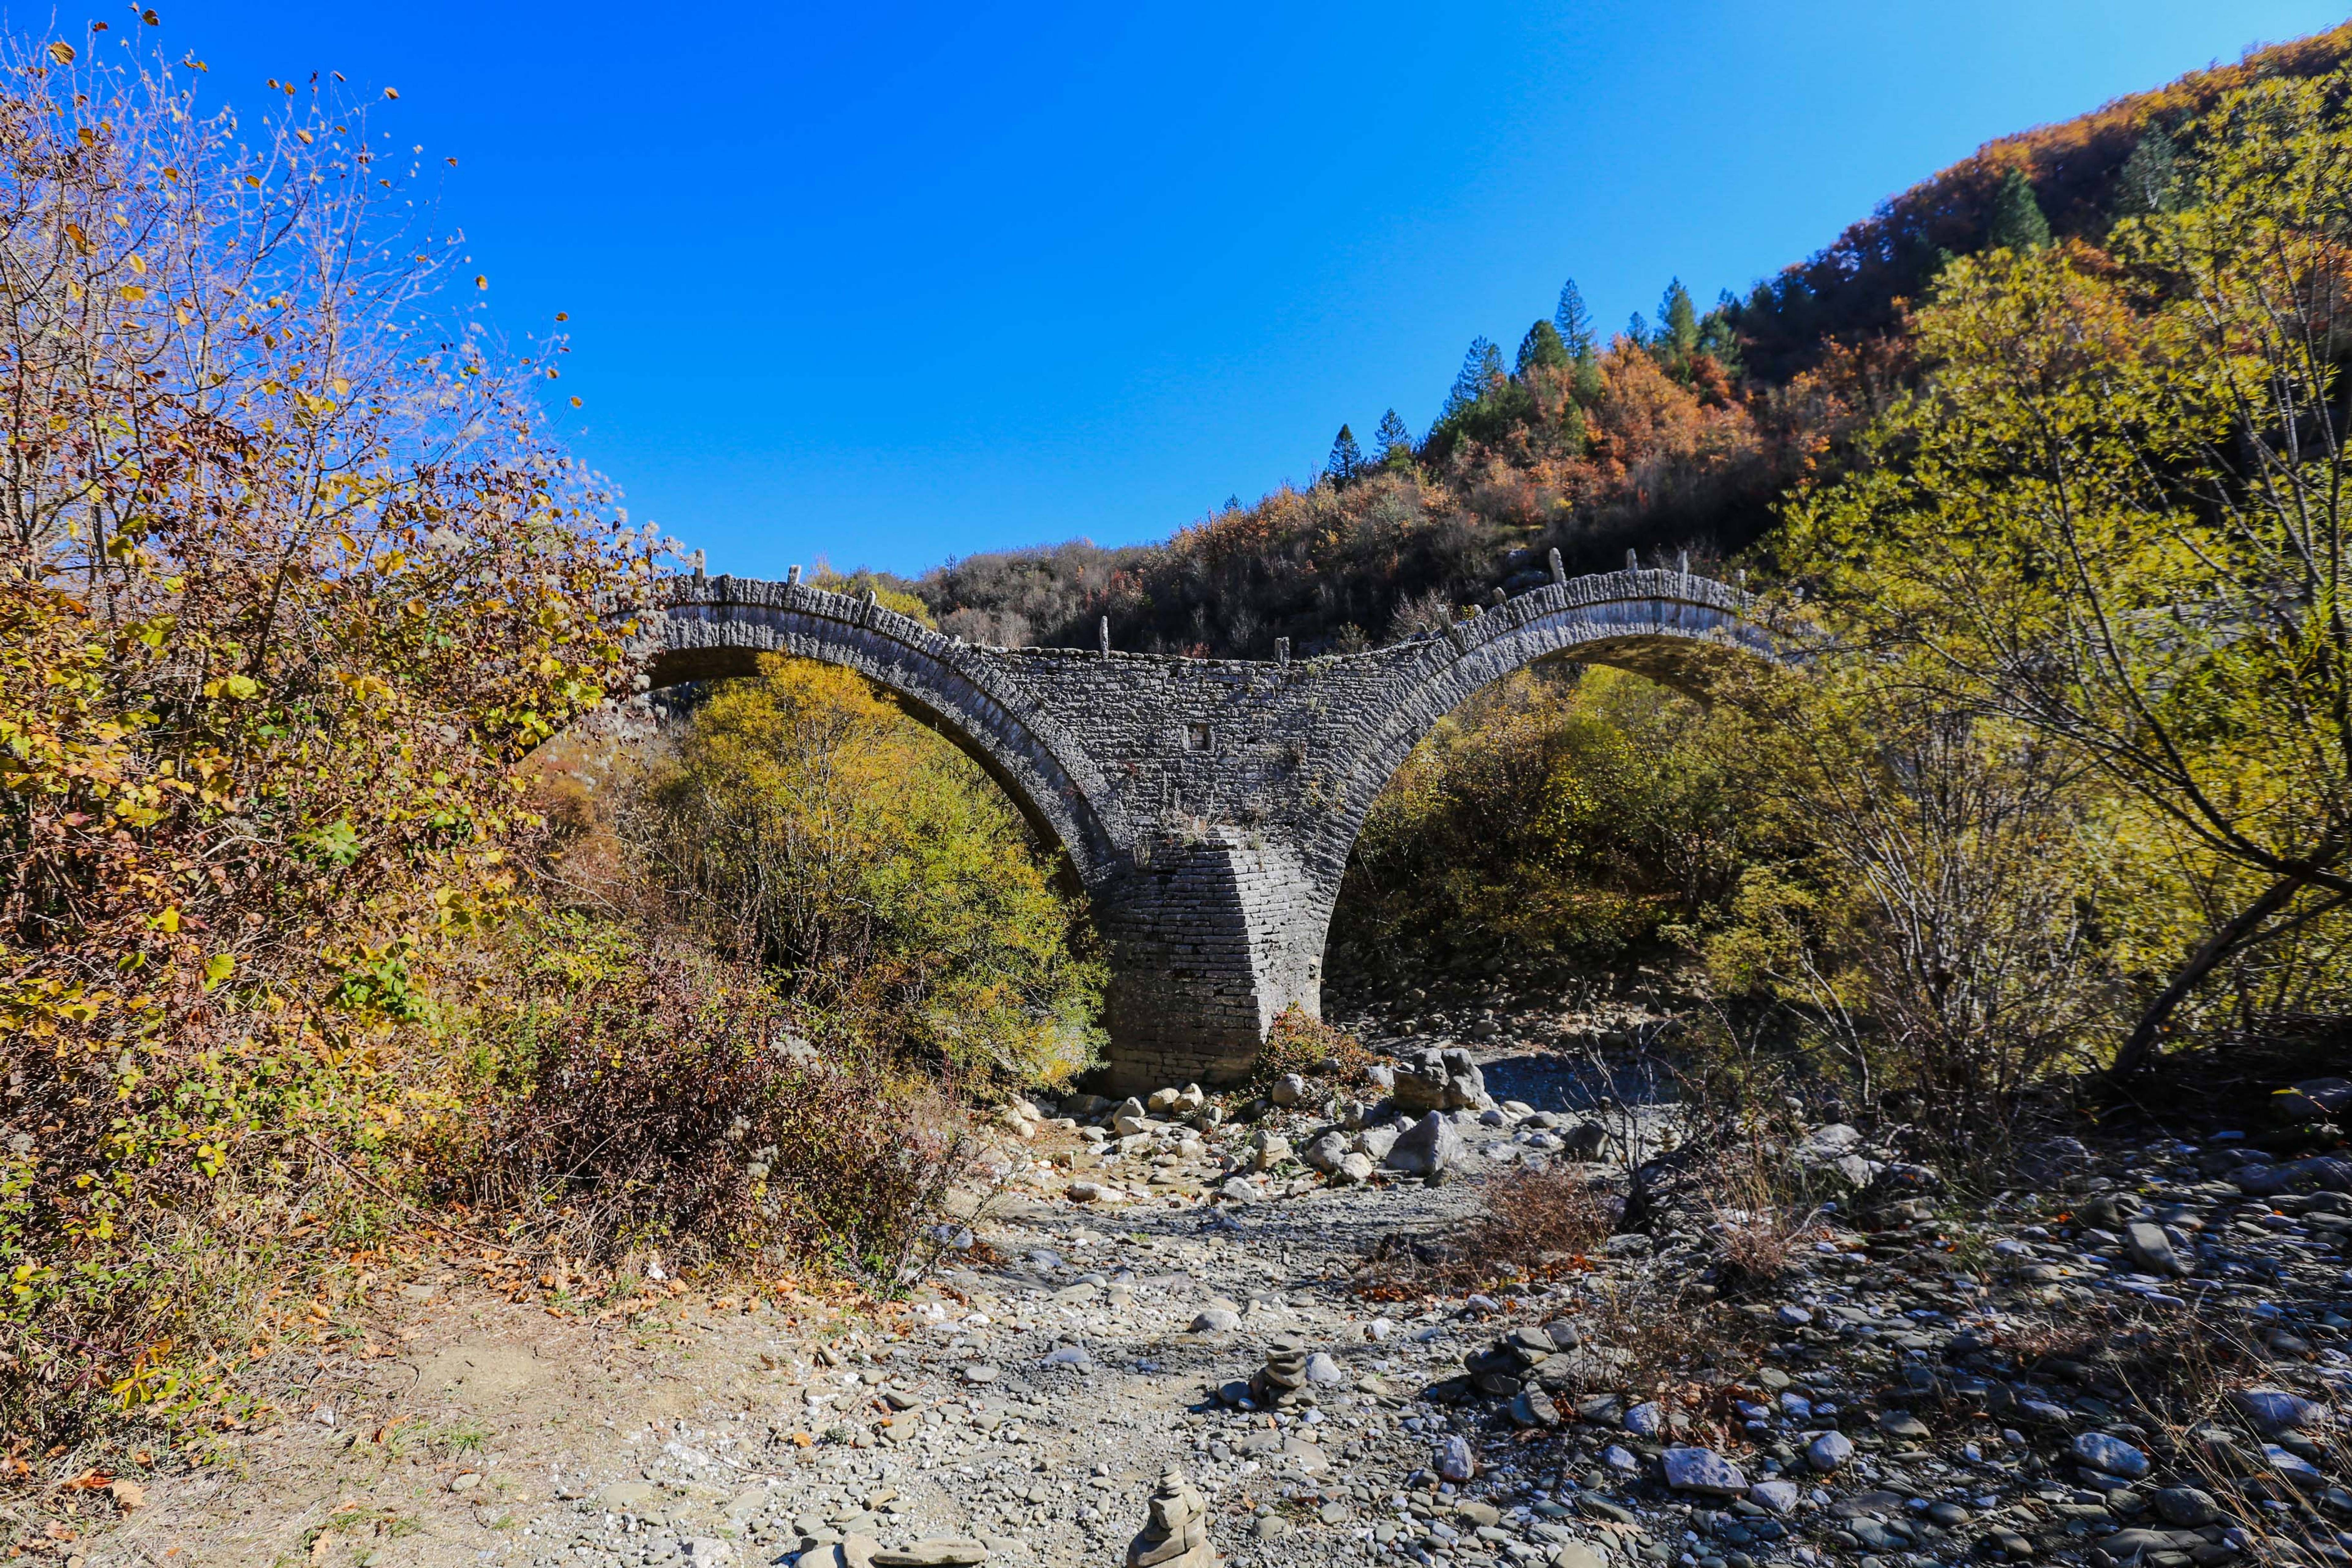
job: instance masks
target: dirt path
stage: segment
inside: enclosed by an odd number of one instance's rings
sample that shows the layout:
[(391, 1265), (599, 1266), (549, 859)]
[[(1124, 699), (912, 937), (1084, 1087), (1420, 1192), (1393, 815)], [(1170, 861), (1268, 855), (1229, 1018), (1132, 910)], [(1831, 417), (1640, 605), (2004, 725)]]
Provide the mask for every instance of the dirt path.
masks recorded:
[[(1368, 1444), (1397, 1437), (1391, 1401), (1357, 1391), (1328, 1393), (1309, 1420), (1266, 1426), (1239, 1412), (1203, 1412), (1205, 1391), (1251, 1373), (1272, 1335), (1295, 1335), (1346, 1369), (1347, 1385), (1403, 1373), (1400, 1387), (1465, 1348), (1444, 1323), (1431, 1339), (1370, 1338), (1377, 1313), (1327, 1279), (1381, 1231), (1444, 1225), (1475, 1200), (1463, 1184), (1316, 1193), (1235, 1211), (1137, 1203), (1112, 1209), (1027, 1199), (996, 1205), (980, 1232), (996, 1263), (950, 1269), (903, 1310), (807, 1313), (798, 1321), (696, 1300), (630, 1327), (587, 1325), (457, 1288), (430, 1303), (406, 1303), (403, 1354), (318, 1363), (283, 1423), (240, 1440), (228, 1464), (153, 1484), (148, 1506), (89, 1549), (89, 1564), (769, 1562), (809, 1536), (868, 1533), (892, 1545), (935, 1534), (987, 1537), (993, 1562), (1118, 1563), (1160, 1470), (1181, 1465), (1208, 1493), (1228, 1556), (1249, 1556), (1258, 1500), (1281, 1497), (1280, 1473), (1330, 1493), (1348, 1522), (1381, 1499), (1347, 1479)], [(1234, 1310), (1238, 1327), (1191, 1332), (1211, 1308)], [(1339, 1531), (1320, 1557), (1268, 1560), (1348, 1560)]]

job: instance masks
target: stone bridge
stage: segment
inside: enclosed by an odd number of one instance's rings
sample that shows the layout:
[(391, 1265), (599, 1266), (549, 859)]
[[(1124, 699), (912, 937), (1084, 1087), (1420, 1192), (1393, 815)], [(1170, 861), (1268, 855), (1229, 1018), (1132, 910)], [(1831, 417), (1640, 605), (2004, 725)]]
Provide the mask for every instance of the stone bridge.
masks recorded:
[(1274, 1020), (1292, 1005), (1318, 1016), (1326, 932), (1351, 847), (1375, 798), (1420, 738), (1477, 689), (1549, 657), (1627, 668), (1688, 690), (1701, 690), (1727, 658), (1779, 656), (1743, 591), (1683, 572), (1633, 570), (1567, 580), (1554, 552), (1551, 580), (1437, 634), (1346, 657), (1257, 661), (1117, 653), (1061, 648), (990, 648), (950, 638), (876, 604), (799, 584), (698, 575), (672, 582), (667, 608), (649, 629), (647, 675), (655, 687), (753, 672), (760, 653), (786, 654), (847, 667), (877, 683), (971, 754), (1003, 788), (1044, 840), (1057, 846), (1089, 896), (1108, 954), (1108, 1075), (1118, 1091), (1245, 1076)]

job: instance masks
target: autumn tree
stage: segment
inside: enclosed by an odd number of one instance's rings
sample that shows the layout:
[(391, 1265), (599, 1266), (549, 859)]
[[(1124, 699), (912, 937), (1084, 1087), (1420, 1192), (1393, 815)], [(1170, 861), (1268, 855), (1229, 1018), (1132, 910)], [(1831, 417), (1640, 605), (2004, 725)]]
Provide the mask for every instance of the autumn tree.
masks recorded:
[(506, 353), (470, 306), (488, 279), (460, 282), (458, 245), (418, 217), (406, 186), (415, 168), (373, 124), (379, 106), (291, 87), (265, 120), (243, 121), (199, 95), (199, 78), (118, 43), (99, 61), (58, 39), (0, 51), (0, 380), (8, 459), (0, 491), (0, 1008), (14, 1138), (0, 1149), (0, 1262), (16, 1284), (0, 1314), (6, 1386), (17, 1415), (60, 1421), (82, 1407), (63, 1393), (94, 1384), (131, 1408), (190, 1396), (184, 1373), (218, 1333), (203, 1237), (257, 1215), (287, 1219), (385, 1151), (390, 1130), (437, 1104), (386, 1035), (426, 1012), (423, 955), (504, 908), (536, 826), (511, 772), (527, 751), (625, 681), (630, 612), (644, 602), (651, 542), (627, 533), (601, 483), (548, 438), (536, 387), (559, 373), (560, 338)]
[(2207, 912), (2194, 915), (2116, 1057), (2125, 1071), (2140, 1063), (2205, 976), (2261, 945), (2292, 940), (2352, 900), (2352, 618), (2347, 618), (2344, 360), (2352, 342), (2344, 289), (2352, 271), (2352, 135), (2336, 104), (2347, 83), (2342, 78), (2271, 82), (2230, 96), (2190, 131), (2199, 155), (2183, 163), (2179, 206), (2124, 221), (2105, 253), (2007, 244), (1953, 265), (1916, 327), (1930, 381), (1883, 424), (1867, 470), (1818, 496), (1801, 514), (1797, 540), (1864, 638), (1922, 648), (1947, 697), (2070, 748), (2212, 869)]
[(1089, 1062), (1103, 973), (1083, 942), (1084, 915), (1055, 894), (1050, 854), (1034, 843), (1009, 802), (971, 761), (849, 671), (767, 655), (756, 678), (726, 682), (692, 717), (677, 759), (649, 773), (622, 829), (682, 918), (706, 922), (722, 950), (767, 967), (799, 1004), (811, 1027), (898, 1047), (970, 1074), (1013, 1082), (1063, 1080)]
[(2179, 178), (2176, 144), (2161, 126), (2152, 124), (2139, 138), (2117, 175), (2115, 209), (2118, 216), (2129, 216), (2172, 211), (2177, 204)]

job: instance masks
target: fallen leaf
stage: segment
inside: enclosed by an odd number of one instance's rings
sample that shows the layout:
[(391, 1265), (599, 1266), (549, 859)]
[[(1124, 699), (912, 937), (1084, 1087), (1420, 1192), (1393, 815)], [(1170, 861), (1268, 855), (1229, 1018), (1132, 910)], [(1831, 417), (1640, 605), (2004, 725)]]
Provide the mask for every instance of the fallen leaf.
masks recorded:
[(117, 1506), (125, 1513), (144, 1506), (147, 1500), (145, 1489), (138, 1483), (128, 1479), (116, 1479), (107, 1489)]
[(72, 1491), (100, 1489), (109, 1486), (113, 1478), (96, 1470), (92, 1470), (64, 1483), (62, 1489)]

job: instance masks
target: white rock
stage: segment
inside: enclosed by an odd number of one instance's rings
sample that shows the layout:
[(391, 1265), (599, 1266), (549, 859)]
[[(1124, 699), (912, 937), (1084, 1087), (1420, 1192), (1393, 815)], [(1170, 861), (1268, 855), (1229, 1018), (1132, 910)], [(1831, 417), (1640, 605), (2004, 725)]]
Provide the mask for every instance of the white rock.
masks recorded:
[(2129, 1443), (2104, 1433), (2090, 1432), (2078, 1435), (2072, 1443), (2072, 1453), (2078, 1462), (2095, 1469), (2127, 1479), (2136, 1479), (2147, 1473), (2150, 1462), (2145, 1453)]
[(1815, 1437), (1807, 1447), (1806, 1455), (1809, 1464), (1815, 1469), (1825, 1472), (1834, 1472), (1853, 1458), (1854, 1452), (1853, 1445), (1842, 1432), (1831, 1431)]
[(1350, 1141), (1343, 1132), (1332, 1131), (1324, 1132), (1308, 1142), (1299, 1152), (1300, 1161), (1315, 1170), (1327, 1174), (1336, 1172), (1342, 1161), (1350, 1151)]
[(1459, 1164), (1463, 1148), (1460, 1133), (1442, 1111), (1431, 1111), (1409, 1131), (1399, 1136), (1388, 1151), (1385, 1164), (1410, 1175), (1429, 1176)]
[(1677, 1490), (1693, 1491), (1722, 1496), (1737, 1496), (1746, 1493), (1748, 1484), (1738, 1467), (1714, 1450), (1699, 1447), (1668, 1447), (1664, 1456), (1664, 1471), (1668, 1486)]

